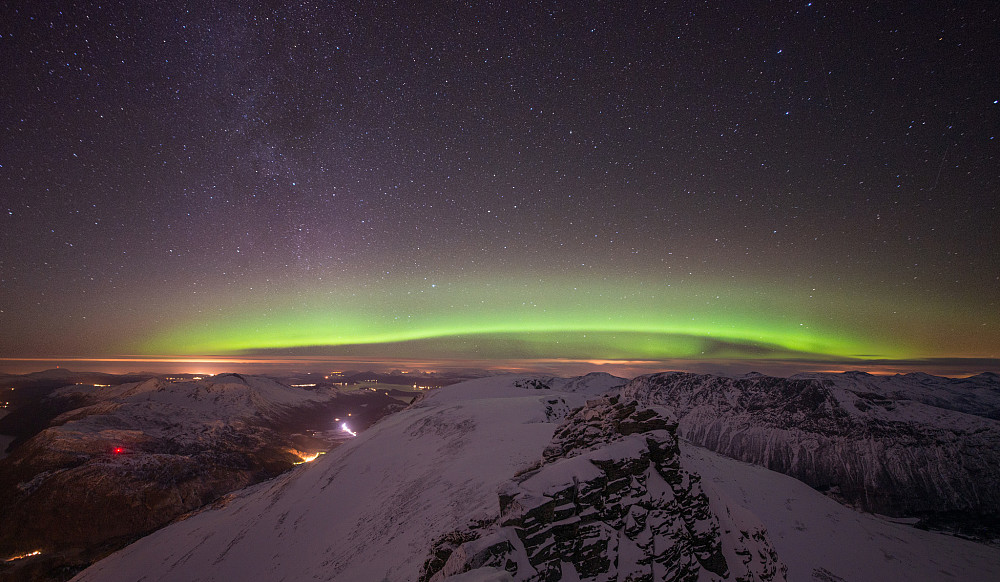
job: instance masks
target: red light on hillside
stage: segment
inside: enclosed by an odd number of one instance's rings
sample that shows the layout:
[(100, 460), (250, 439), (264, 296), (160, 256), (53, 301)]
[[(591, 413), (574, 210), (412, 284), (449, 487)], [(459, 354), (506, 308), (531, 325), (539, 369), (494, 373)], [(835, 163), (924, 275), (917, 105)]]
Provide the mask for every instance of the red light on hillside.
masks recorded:
[(113, 454), (121, 454), (125, 452), (125, 449), (122, 447), (116, 447), (114, 448), (113, 449)]

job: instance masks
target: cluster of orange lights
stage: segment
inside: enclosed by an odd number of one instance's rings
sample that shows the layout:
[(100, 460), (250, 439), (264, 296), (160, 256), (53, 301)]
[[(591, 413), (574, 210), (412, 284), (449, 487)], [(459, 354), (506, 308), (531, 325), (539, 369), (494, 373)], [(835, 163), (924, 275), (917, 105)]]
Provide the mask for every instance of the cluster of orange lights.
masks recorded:
[(6, 559), (5, 562), (10, 562), (31, 557), (36, 556), (41, 554), (41, 551), (37, 550), (31, 552), (19, 555), (14, 556)]
[(325, 454), (324, 450), (310, 453), (303, 452), (292, 449), (288, 451), (300, 459), (299, 461), (293, 464), (298, 465), (311, 462), (317, 459), (321, 455)]

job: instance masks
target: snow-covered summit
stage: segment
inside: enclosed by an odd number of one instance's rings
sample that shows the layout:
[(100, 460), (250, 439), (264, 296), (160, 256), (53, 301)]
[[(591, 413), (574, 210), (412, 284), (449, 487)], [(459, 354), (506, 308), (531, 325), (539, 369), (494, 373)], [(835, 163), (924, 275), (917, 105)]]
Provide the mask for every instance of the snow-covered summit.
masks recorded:
[(539, 462), (499, 487), (500, 512), (494, 519), (446, 534), (436, 541), (422, 569), (420, 582), (434, 582), (475, 573), (507, 575), (497, 579), (530, 582), (561, 580), (613, 581), (620, 580), (784, 580), (785, 566), (778, 560), (762, 525), (747, 514), (733, 520), (733, 508), (723, 499), (715, 502), (726, 510), (714, 515), (697, 475), (683, 469), (674, 430), (676, 426), (662, 411), (612, 396), (589, 401), (562, 422)]

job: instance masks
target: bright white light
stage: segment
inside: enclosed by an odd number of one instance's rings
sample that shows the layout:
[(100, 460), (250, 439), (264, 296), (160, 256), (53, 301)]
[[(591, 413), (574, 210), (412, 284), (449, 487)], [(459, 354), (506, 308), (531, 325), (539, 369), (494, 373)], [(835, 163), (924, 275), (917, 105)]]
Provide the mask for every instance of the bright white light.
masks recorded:
[(357, 434), (350, 429), (346, 423), (347, 422), (345, 422), (341, 424), (342, 430), (346, 432), (352, 436), (357, 436)]

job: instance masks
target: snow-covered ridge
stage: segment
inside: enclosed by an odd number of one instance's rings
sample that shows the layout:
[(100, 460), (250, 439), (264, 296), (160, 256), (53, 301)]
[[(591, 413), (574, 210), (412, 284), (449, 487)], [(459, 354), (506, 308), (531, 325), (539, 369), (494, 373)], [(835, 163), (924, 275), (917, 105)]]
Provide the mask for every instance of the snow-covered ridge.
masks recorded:
[(563, 392), (579, 393), (593, 395), (597, 395), (605, 393), (611, 389), (625, 384), (627, 380), (605, 373), (593, 372), (584, 376), (567, 378), (546, 376), (525, 378), (514, 383), (519, 387), (542, 389), (551, 389)]
[(1000, 420), (1000, 375), (988, 372), (965, 378), (949, 378), (920, 373), (899, 374), (891, 376), (880, 376), (859, 372), (847, 372), (842, 374), (818, 373), (794, 375), (789, 379), (814, 379), (842, 387), (845, 391), (867, 393), (894, 400), (904, 400), (918, 402), (934, 407), (993, 419)]
[[(172, 382), (157, 378), (142, 382), (100, 388), (85, 393), (93, 405), (66, 413), (55, 419), (54, 425), (76, 424), (81, 421), (92, 423), (126, 424), (148, 432), (160, 430), (168, 430), (173, 438), (179, 438), (184, 434), (177, 430), (179, 424), (190, 425), (272, 420), (288, 409), (328, 401), (332, 394), (291, 387), (265, 377), (225, 374), (202, 380), (186, 382)], [(112, 420), (98, 418), (113, 413), (116, 418)], [(80, 388), (68, 387), (65, 391)]]
[(674, 425), (662, 411), (619, 400), (618, 396), (593, 400), (571, 414), (557, 430), (539, 463), (500, 486), (500, 512), (496, 518), (439, 537), (422, 569), (421, 582), (434, 582), (475, 573), (501, 580), (532, 582), (555, 580), (613, 581), (618, 580), (784, 580), (785, 566), (779, 561), (760, 523), (744, 515), (737, 525), (724, 501), (716, 504), (728, 510), (719, 518), (713, 513), (698, 476), (682, 468)]
[[(521, 469), (537, 461), (560, 421), (552, 411), (582, 407), (589, 396), (603, 389), (582, 381), (574, 383), (576, 392), (513, 386), (529, 377), (491, 377), (437, 389), (407, 409), (388, 416), (352, 440), (314, 462), (232, 498), (217, 510), (201, 512), (151, 535), (90, 568), (79, 576), (80, 580), (208, 580), (303, 580), (315, 578), (331, 580), (415, 580), (433, 539), (472, 520), (488, 518), (498, 513), (497, 487)], [(603, 374), (594, 381), (609, 382)]]
[[(796, 480), (672, 439), (672, 412), (659, 407), (634, 406), (629, 399), (593, 398), (598, 389), (585, 383), (574, 393), (553, 388), (551, 378), (491, 377), (438, 389), (404, 411), (386, 417), (353, 440), (311, 464), (228, 497), (125, 548), (81, 573), (76, 581), (197, 581), (252, 580), (415, 581), (427, 560), (442, 549), (441, 562), (452, 561), (452, 570), (428, 572), (458, 582), (508, 582), (534, 569), (528, 551), (544, 571), (553, 572), (558, 552), (561, 579), (569, 581), (600, 572), (586, 569), (619, 552), (620, 574), (645, 558), (627, 553), (643, 543), (611, 545), (619, 530), (604, 527), (592, 518), (605, 511), (613, 522), (621, 509), (637, 540), (651, 535), (687, 558), (670, 563), (698, 569), (697, 580), (736, 580), (744, 573), (781, 575), (778, 561), (788, 564), (788, 580), (872, 582), (888, 580), (993, 579), (1000, 571), (1000, 556), (993, 548), (871, 517), (838, 504)], [(581, 527), (593, 543), (574, 548), (560, 527)], [(716, 573), (715, 548), (721, 548), (728, 573)], [(527, 546), (513, 529), (527, 529)], [(493, 535), (507, 536), (511, 553)]]
[(692, 442), (726, 455), (788, 474), (865, 510), (888, 515), (929, 517), (947, 513), (952, 517), (1000, 514), (1000, 390), (1000, 379), (994, 374), (959, 380), (916, 374), (881, 378), (862, 373), (826, 374), (779, 378), (756, 375), (735, 378), (679, 373), (663, 373), (636, 378), (620, 389), (623, 396), (666, 406), (679, 418), (678, 434)]

